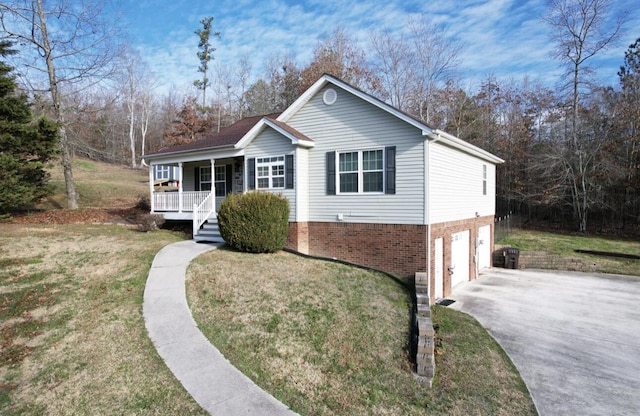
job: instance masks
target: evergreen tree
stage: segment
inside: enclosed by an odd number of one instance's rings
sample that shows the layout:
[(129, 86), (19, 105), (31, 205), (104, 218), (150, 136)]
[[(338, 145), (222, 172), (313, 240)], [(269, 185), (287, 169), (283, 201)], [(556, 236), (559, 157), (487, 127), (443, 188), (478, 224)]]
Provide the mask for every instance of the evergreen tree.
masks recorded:
[(13, 69), (4, 62), (5, 57), (14, 52), (11, 48), (11, 42), (1, 41), (0, 46), (0, 214), (6, 214), (21, 208), (28, 207), (48, 193), (47, 181), (48, 175), (45, 169), (47, 162), (55, 155), (57, 147), (57, 126), (44, 118), (34, 121), (26, 95), (18, 93), (14, 77), (10, 74)]
[(201, 19), (200, 23), (203, 25), (203, 29), (199, 29), (195, 31), (199, 38), (199, 42), (198, 46), (200, 50), (197, 52), (197, 56), (200, 61), (200, 65), (197, 70), (203, 74), (202, 79), (194, 81), (194, 85), (197, 88), (202, 90), (202, 112), (205, 112), (206, 106), (206, 90), (211, 84), (207, 76), (209, 67), (209, 63), (213, 58), (213, 53), (216, 49), (210, 44), (210, 38), (212, 34), (215, 38), (220, 38), (220, 32), (211, 33), (212, 22), (214, 18), (212, 16)]

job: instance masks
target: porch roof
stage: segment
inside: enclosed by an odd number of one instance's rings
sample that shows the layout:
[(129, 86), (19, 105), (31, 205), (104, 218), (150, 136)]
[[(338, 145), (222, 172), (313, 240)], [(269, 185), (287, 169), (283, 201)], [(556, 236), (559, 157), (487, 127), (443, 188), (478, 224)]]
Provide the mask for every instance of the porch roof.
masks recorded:
[(211, 149), (234, 146), (261, 120), (266, 117), (267, 118), (275, 119), (281, 113), (273, 113), (273, 114), (253, 116), (244, 118), (236, 122), (217, 133), (192, 142), (168, 147), (161, 148), (157, 152), (144, 155), (144, 158), (152, 158), (155, 156), (162, 156), (193, 151), (197, 151)]

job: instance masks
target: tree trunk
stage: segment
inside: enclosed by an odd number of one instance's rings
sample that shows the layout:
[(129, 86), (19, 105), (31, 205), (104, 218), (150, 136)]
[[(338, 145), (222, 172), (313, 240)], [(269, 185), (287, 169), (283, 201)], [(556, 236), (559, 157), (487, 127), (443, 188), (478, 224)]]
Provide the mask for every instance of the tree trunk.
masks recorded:
[(78, 209), (78, 198), (73, 177), (72, 159), (65, 127), (65, 115), (58, 89), (55, 65), (52, 55), (51, 47), (48, 35), (42, 0), (37, 0), (37, 12), (41, 27), (42, 37), (42, 45), (45, 56), (55, 117), (59, 127), (58, 131), (59, 135), (59, 143), (61, 154), (61, 162), (63, 169), (67, 198), (67, 205), (69, 209)]

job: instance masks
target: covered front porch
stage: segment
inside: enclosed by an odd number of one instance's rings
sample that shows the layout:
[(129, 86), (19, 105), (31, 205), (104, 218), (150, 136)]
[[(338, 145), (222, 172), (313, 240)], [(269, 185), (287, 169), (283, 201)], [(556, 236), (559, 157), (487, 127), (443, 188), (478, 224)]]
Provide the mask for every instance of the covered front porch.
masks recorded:
[[(219, 208), (221, 203), (230, 192), (243, 192), (243, 167), (244, 157), (232, 157), (234, 158), (215, 159), (187, 162), (166, 163), (150, 164), (149, 173), (151, 214), (159, 214), (169, 220), (192, 220), (197, 216), (208, 214), (205, 219), (215, 215)], [(161, 186), (168, 182), (173, 186)]]

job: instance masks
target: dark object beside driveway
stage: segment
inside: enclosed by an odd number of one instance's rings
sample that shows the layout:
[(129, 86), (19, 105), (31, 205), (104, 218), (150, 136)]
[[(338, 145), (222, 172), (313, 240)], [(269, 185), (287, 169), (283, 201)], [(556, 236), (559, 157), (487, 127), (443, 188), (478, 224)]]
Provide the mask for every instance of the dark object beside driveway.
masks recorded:
[(519, 256), (520, 250), (517, 248), (507, 248), (503, 250), (503, 255), (505, 259), (504, 268), (514, 269), (518, 269)]

